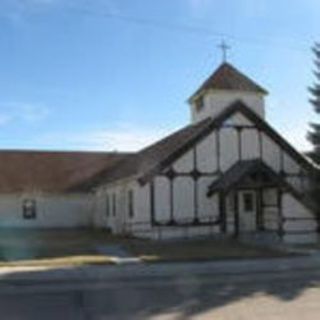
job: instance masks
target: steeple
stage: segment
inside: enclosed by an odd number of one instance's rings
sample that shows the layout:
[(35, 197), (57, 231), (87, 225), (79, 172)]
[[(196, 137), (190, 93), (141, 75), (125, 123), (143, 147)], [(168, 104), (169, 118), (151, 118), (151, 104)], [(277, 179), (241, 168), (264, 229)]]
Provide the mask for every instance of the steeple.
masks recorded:
[(236, 100), (241, 100), (256, 112), (259, 116), (264, 117), (264, 98), (268, 93), (267, 91), (227, 62), (223, 62), (218, 68), (200, 87), (189, 99), (191, 107), (192, 118), (193, 122), (196, 122), (210, 116), (213, 117), (222, 111), (226, 107)]

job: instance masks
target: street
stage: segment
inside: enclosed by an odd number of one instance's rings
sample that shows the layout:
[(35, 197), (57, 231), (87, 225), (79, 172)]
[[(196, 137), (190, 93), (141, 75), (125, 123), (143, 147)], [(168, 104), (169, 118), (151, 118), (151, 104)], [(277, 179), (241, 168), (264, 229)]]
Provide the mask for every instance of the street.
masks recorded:
[(166, 269), (165, 265), (157, 267), (153, 266), (143, 277), (144, 271), (139, 275), (129, 275), (130, 266), (123, 269), (123, 275), (117, 276), (103, 277), (93, 270), (93, 274), (97, 276), (95, 280), (85, 276), (79, 280), (71, 277), (62, 281), (54, 277), (49, 281), (42, 278), (38, 281), (15, 279), (3, 279), (0, 288), (0, 301), (1, 319), (75, 319), (79, 320), (86, 319), (152, 319), (156, 320), (183, 319), (256, 319), (263, 320), (286, 319), (318, 319), (320, 311), (320, 272), (318, 268), (301, 268), (294, 270), (289, 267), (282, 271), (268, 270), (250, 270), (250, 263), (247, 272), (229, 273), (218, 272), (213, 268), (211, 273), (208, 265), (205, 272), (197, 272), (197, 267), (193, 266), (194, 273), (187, 273), (188, 267), (167, 266), (173, 270), (161, 276), (161, 272), (156, 273), (152, 278), (153, 269)]

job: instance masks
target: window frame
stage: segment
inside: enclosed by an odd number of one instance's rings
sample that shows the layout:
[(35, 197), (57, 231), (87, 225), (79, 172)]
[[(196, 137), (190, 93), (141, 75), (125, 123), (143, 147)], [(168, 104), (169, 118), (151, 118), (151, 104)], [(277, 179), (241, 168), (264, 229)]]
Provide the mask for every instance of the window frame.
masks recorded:
[(204, 108), (205, 104), (204, 103), (204, 98), (205, 97), (201, 96), (197, 98), (196, 98), (195, 102), (195, 106), (197, 113), (201, 112)]
[(253, 212), (255, 208), (254, 202), (254, 198), (255, 198), (252, 192), (245, 192), (242, 194), (243, 200), (243, 208), (244, 212)]
[(22, 200), (22, 215), (24, 220), (35, 220), (37, 217), (37, 203), (35, 199), (31, 198), (27, 198)]

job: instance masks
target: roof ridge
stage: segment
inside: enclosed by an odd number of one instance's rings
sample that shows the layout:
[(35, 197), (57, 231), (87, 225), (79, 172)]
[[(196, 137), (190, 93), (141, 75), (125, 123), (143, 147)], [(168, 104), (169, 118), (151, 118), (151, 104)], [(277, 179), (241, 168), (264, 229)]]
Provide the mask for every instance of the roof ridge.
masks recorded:
[(202, 84), (198, 90), (188, 99), (191, 101), (203, 92), (210, 89), (219, 90), (235, 90), (253, 92), (257, 92), (263, 94), (268, 94), (267, 90), (262, 87), (249, 77), (235, 67), (231, 64), (227, 62), (223, 62)]

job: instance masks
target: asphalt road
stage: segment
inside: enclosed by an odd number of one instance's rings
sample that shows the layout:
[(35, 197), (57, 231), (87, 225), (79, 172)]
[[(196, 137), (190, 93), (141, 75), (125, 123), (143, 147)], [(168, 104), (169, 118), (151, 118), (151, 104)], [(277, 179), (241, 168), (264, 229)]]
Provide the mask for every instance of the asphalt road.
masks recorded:
[(288, 319), (292, 320), (299, 319), (319, 319), (320, 309), (320, 272), (318, 268), (306, 269), (236, 274), (231, 275), (210, 273), (196, 275), (177, 272), (169, 276), (145, 277), (131, 277), (125, 276), (113, 280), (109, 279), (75, 281), (73, 279), (61, 281), (31, 281), (27, 282), (19, 281), (11, 283), (3, 281), (0, 285), (0, 319), (25, 319), (40, 320), (59, 319), (64, 320), (73, 319), (77, 320), (88, 319), (151, 319), (155, 320), (184, 319), (209, 319), (238, 320), (257, 319), (261, 320)]

